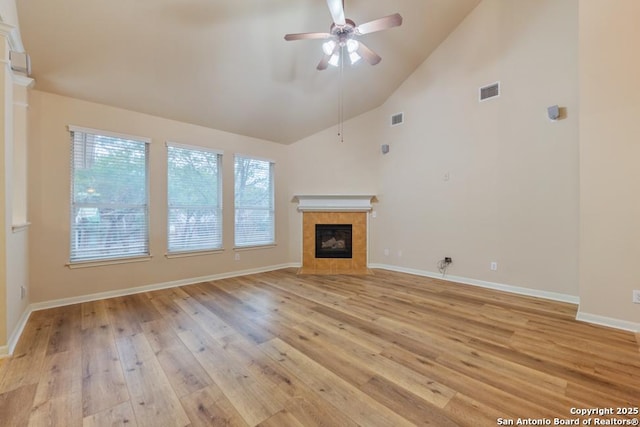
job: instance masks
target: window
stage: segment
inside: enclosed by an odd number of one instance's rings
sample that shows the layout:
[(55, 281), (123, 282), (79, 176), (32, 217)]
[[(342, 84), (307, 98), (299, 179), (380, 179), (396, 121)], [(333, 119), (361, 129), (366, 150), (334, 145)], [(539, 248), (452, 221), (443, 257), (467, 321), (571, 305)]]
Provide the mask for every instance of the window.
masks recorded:
[(178, 252), (212, 250), (222, 248), (221, 153), (203, 148), (191, 147), (168, 143), (168, 252)]
[(241, 156), (236, 156), (234, 164), (235, 186), (235, 247), (242, 247), (266, 245), (275, 244), (274, 187), (274, 162)]
[(70, 127), (72, 143), (71, 158), (71, 262), (106, 260), (149, 255), (148, 232), (148, 140), (86, 129)]

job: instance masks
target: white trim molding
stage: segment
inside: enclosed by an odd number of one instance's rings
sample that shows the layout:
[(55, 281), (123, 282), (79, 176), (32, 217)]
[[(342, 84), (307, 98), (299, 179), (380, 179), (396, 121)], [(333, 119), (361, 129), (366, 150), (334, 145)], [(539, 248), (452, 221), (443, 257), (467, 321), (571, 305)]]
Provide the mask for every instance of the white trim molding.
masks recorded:
[(640, 331), (640, 323), (638, 323), (612, 318), (583, 312), (579, 310), (576, 316), (577, 320), (584, 322), (607, 327), (624, 330), (632, 332), (639, 333)]
[(67, 126), (69, 132), (77, 132), (95, 134), (102, 136), (117, 138), (142, 142), (149, 144), (152, 142), (152, 138), (147, 137), (132, 135), (109, 131), (105, 130), (95, 129), (83, 127), (72, 125)]
[[(18, 74), (14, 74), (13, 77), (13, 83), (20, 86), (28, 88), (34, 87), (35, 81), (33, 78), (25, 76)], [(18, 103), (14, 102), (15, 103), (13, 104), (17, 106), (28, 107), (28, 103)]]
[(307, 211), (320, 212), (367, 212), (372, 210), (372, 203), (375, 195), (294, 195), (293, 200), (298, 202), (298, 211), (303, 212)]
[[(7, 345), (0, 346), (0, 358), (7, 357), (13, 354), (14, 350), (32, 312), (52, 308), (104, 299), (189, 285), (199, 283), (255, 274), (289, 268), (298, 268), (302, 266), (299, 262), (295, 262), (251, 269), (235, 271), (206, 276), (123, 289), (30, 304), (23, 313), (16, 327), (9, 338)], [(432, 272), (382, 264), (370, 264), (368, 268), (381, 269), (411, 274), (464, 284), (557, 301), (579, 305), (579, 298), (575, 296), (483, 281), (455, 276), (445, 276)], [(640, 324), (586, 313), (578, 311), (576, 320), (633, 332), (640, 332)]]
[(5, 37), (11, 50), (18, 52), (24, 52), (24, 48), (19, 32), (17, 28), (11, 25), (8, 25), (0, 20), (0, 35)]
[(36, 303), (30, 305), (30, 310), (35, 311), (58, 307), (104, 299), (136, 294), (157, 290), (166, 289), (206, 282), (267, 272), (287, 268), (296, 267), (298, 264), (281, 264), (272, 266), (250, 269), (234, 271), (212, 275), (185, 279), (124, 289), (97, 293)]
[[(463, 277), (453, 276), (447, 276), (443, 277), (442, 274), (426, 271), (382, 264), (372, 264), (367, 267), (374, 269), (381, 269), (411, 274), (453, 282), (465, 284), (517, 294), (573, 304), (579, 305), (580, 301), (579, 297), (571, 295), (533, 289), (472, 279)], [(577, 321), (594, 324), (631, 332), (640, 333), (640, 323), (637, 323), (583, 312), (578, 309), (576, 316)]]
[(0, 358), (8, 357), (12, 355), (18, 342), (18, 341), (22, 334), (32, 311), (31, 306), (28, 306), (25, 310), (20, 318), (18, 323), (11, 334), (8, 340), (7, 345), (0, 347)]
[(484, 288), (508, 292), (515, 294), (540, 298), (550, 300), (579, 305), (579, 297), (571, 295), (522, 287), (479, 280), (456, 276), (444, 276), (440, 273), (426, 271), (382, 264), (372, 264), (368, 267), (374, 269), (376, 268), (405, 273), (452, 282), (476, 286)]
[(195, 145), (185, 144), (169, 141), (165, 141), (165, 145), (167, 148), (171, 147), (198, 151), (202, 151), (215, 154), (221, 155), (225, 154), (223, 150), (201, 146)]
[(13, 233), (16, 233), (25, 231), (30, 227), (31, 223), (31, 222), (26, 221), (26, 222), (17, 223), (12, 225), (11, 228)]
[(300, 268), (299, 262), (283, 264), (230, 272), (207, 276), (186, 279), (143, 286), (112, 291), (103, 292), (80, 296), (47, 301), (31, 304), (27, 307), (22, 315), (18, 324), (9, 338), (7, 345), (0, 346), (0, 358), (10, 357), (14, 351), (19, 339), (23, 332), (31, 313), (36, 311), (92, 301), (111, 298), (176, 287), (212, 281), (266, 272), (278, 270), (286, 268)]

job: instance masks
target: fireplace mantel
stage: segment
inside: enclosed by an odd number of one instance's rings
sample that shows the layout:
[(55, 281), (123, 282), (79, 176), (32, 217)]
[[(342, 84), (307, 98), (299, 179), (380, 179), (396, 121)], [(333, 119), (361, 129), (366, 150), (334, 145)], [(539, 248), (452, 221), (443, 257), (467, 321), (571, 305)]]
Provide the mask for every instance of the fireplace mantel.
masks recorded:
[(372, 201), (375, 195), (295, 195), (293, 199), (298, 202), (298, 211), (303, 212), (367, 212), (372, 210)]

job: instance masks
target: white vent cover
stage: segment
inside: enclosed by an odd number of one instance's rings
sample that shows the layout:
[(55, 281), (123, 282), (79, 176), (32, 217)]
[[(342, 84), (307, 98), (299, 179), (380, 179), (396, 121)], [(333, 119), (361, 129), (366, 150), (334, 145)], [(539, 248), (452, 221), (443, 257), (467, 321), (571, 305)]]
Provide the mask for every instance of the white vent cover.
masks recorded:
[(500, 96), (500, 81), (492, 84), (481, 87), (479, 91), (479, 101), (481, 102), (493, 98)]
[(391, 116), (391, 126), (395, 126), (403, 124), (404, 120), (404, 113), (398, 113)]

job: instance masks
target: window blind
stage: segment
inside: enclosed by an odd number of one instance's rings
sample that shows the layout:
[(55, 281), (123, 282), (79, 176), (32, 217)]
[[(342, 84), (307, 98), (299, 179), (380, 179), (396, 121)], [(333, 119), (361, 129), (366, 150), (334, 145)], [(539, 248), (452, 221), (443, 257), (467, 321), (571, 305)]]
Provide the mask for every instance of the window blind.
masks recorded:
[(222, 215), (221, 156), (219, 152), (208, 150), (203, 148), (191, 147), (168, 143), (168, 252), (178, 252), (222, 249)]
[(71, 139), (71, 246), (70, 261), (75, 262), (115, 259), (149, 255), (148, 230), (148, 141), (79, 128), (70, 127)]
[(268, 245), (275, 243), (274, 183), (274, 163), (270, 161), (236, 155), (234, 160), (235, 214), (235, 247)]

